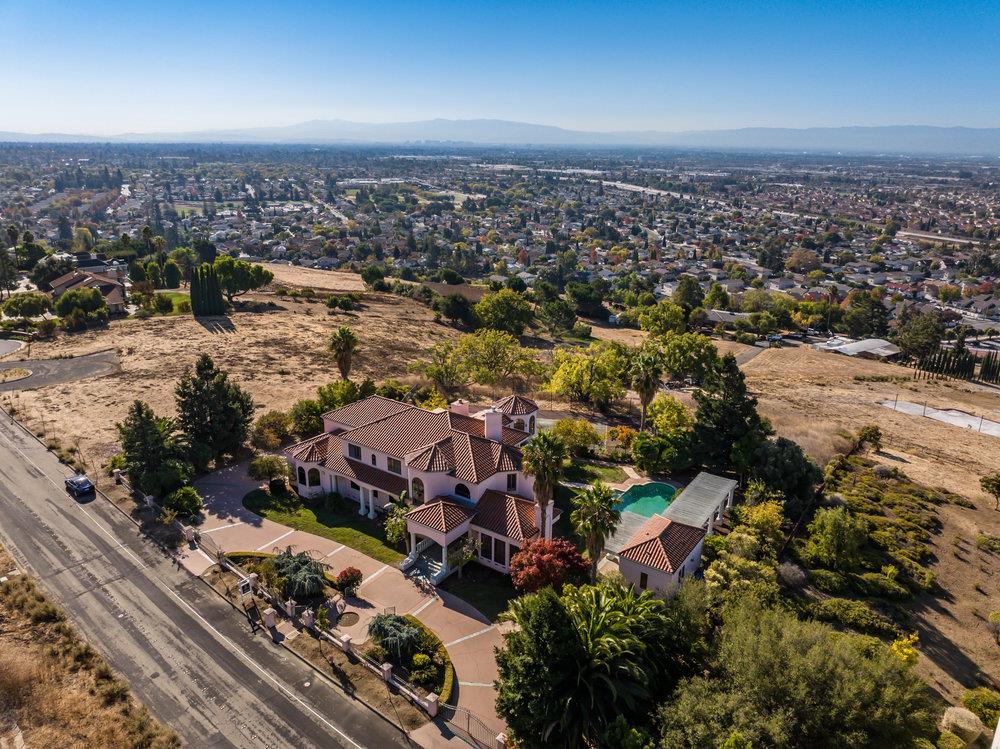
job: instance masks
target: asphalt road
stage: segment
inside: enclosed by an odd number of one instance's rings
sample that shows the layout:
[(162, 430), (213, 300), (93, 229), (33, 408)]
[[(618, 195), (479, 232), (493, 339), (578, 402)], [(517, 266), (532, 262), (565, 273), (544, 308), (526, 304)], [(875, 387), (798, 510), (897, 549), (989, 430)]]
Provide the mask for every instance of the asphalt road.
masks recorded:
[(56, 359), (13, 361), (5, 361), (0, 365), (0, 369), (24, 368), (30, 370), (32, 374), (25, 378), (0, 385), (0, 392), (4, 391), (28, 389), (106, 375), (118, 371), (119, 367), (117, 352), (113, 349), (75, 357)]
[(295, 657), (273, 644), (265, 633), (252, 634), (248, 622), (200, 581), (175, 568), (169, 556), (139, 534), (133, 523), (101, 497), (81, 505), (63, 491), (62, 481), (69, 471), (31, 437), (0, 412), (0, 540), (63, 607), (81, 632), (130, 683), (137, 697), (193, 747), (405, 747), (411, 744), (396, 728), (328, 684)]

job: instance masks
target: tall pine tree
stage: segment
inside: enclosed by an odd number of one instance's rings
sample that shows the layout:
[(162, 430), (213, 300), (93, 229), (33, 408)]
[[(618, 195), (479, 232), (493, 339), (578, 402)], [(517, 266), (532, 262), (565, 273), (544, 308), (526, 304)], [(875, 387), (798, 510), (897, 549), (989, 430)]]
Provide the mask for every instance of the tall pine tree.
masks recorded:
[(218, 466), (226, 454), (235, 455), (247, 438), (254, 411), (253, 401), (249, 393), (230, 380), (226, 372), (217, 368), (209, 355), (203, 353), (197, 361), (194, 370), (187, 369), (178, 382), (175, 392), (178, 415), (177, 422), (190, 441), (192, 458), (198, 469), (206, 468), (209, 459), (214, 459)]
[(733, 470), (743, 473), (751, 467), (754, 454), (763, 442), (773, 431), (769, 423), (757, 413), (757, 399), (749, 394), (744, 377), (733, 354), (728, 354), (720, 360), (718, 368), (710, 371), (702, 387), (693, 394), (697, 404), (694, 433), (698, 451), (704, 465), (720, 471)]

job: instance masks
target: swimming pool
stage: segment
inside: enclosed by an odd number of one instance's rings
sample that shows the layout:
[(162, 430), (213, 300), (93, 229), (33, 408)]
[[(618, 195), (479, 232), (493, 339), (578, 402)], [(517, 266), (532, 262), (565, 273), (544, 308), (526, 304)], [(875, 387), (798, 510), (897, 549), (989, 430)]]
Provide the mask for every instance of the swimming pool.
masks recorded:
[(668, 507), (677, 490), (672, 486), (658, 481), (645, 484), (632, 486), (620, 496), (617, 508), (621, 511), (631, 512), (648, 518), (660, 513)]

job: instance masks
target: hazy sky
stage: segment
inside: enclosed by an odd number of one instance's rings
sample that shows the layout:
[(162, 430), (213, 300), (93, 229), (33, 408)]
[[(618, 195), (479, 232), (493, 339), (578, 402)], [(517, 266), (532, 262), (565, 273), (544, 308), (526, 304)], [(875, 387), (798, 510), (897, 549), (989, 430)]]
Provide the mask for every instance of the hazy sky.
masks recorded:
[(1000, 14), (997, 3), (867, 0), (850, 3), (821, 0), (629, 2), (488, 2), (484, 0), (307, 2), (297, 0), (105, 1), (0, 0), (0, 131), (114, 133), (288, 124), (309, 119), (339, 118), (366, 121), (398, 121), (435, 118), (502, 118), (591, 130), (905, 124), (1000, 126)]

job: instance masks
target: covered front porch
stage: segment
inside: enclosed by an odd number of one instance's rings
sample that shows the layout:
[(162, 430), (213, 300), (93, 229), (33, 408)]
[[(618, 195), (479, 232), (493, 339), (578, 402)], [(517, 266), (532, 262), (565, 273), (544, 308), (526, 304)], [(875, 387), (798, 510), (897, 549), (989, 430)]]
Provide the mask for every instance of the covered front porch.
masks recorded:
[(438, 501), (429, 504), (416, 507), (407, 514), (407, 530), (409, 534), (409, 553), (400, 565), (400, 569), (404, 571), (416, 568), (424, 572), (430, 582), (436, 585), (445, 579), (453, 570), (448, 557), (465, 544), (474, 510), (461, 504)]

